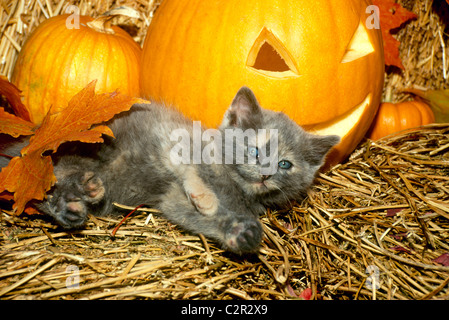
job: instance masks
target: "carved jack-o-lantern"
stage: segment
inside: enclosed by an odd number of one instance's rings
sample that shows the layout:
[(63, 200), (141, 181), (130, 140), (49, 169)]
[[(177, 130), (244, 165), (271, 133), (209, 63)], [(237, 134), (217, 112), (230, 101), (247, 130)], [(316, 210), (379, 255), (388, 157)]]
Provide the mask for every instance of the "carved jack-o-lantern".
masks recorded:
[(164, 0), (157, 12), (148, 30), (143, 53), (141, 83), (142, 95), (176, 105), (186, 114), (208, 126), (217, 126), (236, 92), (244, 84), (252, 89), (263, 107), (285, 112), (300, 125), (319, 134), (336, 134), (342, 137), (341, 143), (333, 150), (330, 161), (334, 163), (340, 161), (354, 149), (368, 129), (378, 107), (383, 84), (384, 69), (381, 31), (365, 23), (370, 20), (366, 12), (369, 4), (366, 0), (268, 0), (264, 1), (252, 0)]

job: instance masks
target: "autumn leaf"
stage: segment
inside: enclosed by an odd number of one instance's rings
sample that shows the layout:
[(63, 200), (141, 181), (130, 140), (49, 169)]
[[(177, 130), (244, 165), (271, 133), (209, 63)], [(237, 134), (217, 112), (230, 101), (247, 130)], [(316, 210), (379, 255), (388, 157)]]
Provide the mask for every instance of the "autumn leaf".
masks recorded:
[[(16, 157), (11, 160), (8, 166), (0, 172), (0, 193), (7, 191), (14, 194), (14, 203), (13, 208), (17, 214), (23, 212), (27, 203), (32, 200), (43, 200), (46, 194), (56, 182), (51, 158), (48, 153), (55, 152), (62, 143), (70, 141), (79, 141), (89, 143), (98, 143), (103, 142), (102, 134), (113, 136), (112, 131), (105, 125), (94, 126), (110, 119), (116, 114), (130, 109), (134, 103), (150, 103), (143, 100), (126, 96), (116, 92), (101, 94), (95, 94), (95, 87), (96, 81), (94, 81), (70, 100), (67, 107), (60, 112), (52, 115), (50, 111), (40, 125), (35, 129), (28, 146), (21, 150), (21, 157)], [(48, 155), (43, 156), (44, 152)]]
[(449, 266), (449, 253), (444, 253), (437, 258), (432, 260), (434, 262), (441, 264), (445, 266)]
[(301, 292), (299, 296), (299, 298), (301, 298), (305, 300), (309, 300), (313, 297), (312, 296), (313, 293), (311, 288), (307, 288)]
[(21, 102), (20, 90), (16, 86), (9, 82), (7, 78), (3, 76), (0, 76), (0, 95), (6, 98), (11, 107), (16, 115), (26, 121), (30, 121), (30, 115), (26, 106)]
[(4, 190), (14, 193), (14, 199), (15, 203), (13, 207), (17, 213), (21, 213), (25, 209), (25, 205), (32, 199), (43, 200), (47, 191), (53, 186), (56, 181), (56, 178), (53, 173), (53, 167), (51, 159), (49, 156), (43, 157), (38, 152), (22, 157), (16, 157), (12, 159), (7, 167), (3, 169), (0, 175), (0, 187), (2, 191)]
[(387, 212), (386, 217), (393, 217), (397, 215), (397, 214), (403, 210), (404, 209), (396, 209), (392, 208), (394, 209), (387, 209)]
[(384, 47), (385, 64), (405, 69), (399, 56), (399, 48), (400, 42), (393, 37), (390, 30), (399, 28), (404, 23), (412, 19), (417, 17), (417, 15), (405, 9), (399, 4), (394, 2), (396, 0), (374, 0), (371, 2), (379, 8), (381, 32), (383, 37)]
[(32, 122), (23, 119), (7, 112), (2, 108), (0, 108), (0, 133), (8, 134), (16, 138), (20, 136), (26, 136), (34, 134), (33, 130), (35, 126)]
[(405, 252), (409, 254), (411, 254), (410, 250), (407, 249), (403, 247), (398, 245), (398, 246), (391, 247), (390, 249), (393, 250), (401, 252)]

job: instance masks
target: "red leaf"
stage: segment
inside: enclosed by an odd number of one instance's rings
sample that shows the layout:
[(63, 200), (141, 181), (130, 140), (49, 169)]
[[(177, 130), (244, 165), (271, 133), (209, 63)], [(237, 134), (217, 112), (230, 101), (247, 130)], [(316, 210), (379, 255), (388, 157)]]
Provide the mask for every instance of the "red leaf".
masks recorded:
[(417, 15), (405, 9), (393, 0), (372, 0), (373, 4), (379, 8), (380, 22), (384, 45), (385, 64), (396, 66), (402, 69), (405, 69), (399, 56), (399, 46), (400, 42), (393, 37), (390, 31), (398, 28), (404, 23), (412, 19), (417, 17)]
[(445, 253), (443, 254), (437, 258), (432, 260), (434, 262), (441, 264), (445, 266), (449, 266), (449, 253)]
[(394, 239), (398, 240), (402, 240), (404, 238), (408, 235), (408, 232), (402, 232), (404, 233), (399, 233), (392, 235)]
[(387, 212), (386, 217), (393, 217), (397, 215), (397, 213), (401, 212), (404, 209), (387, 209)]
[(401, 246), (396, 246), (389, 249), (401, 252), (405, 252), (409, 254), (411, 254), (411, 252), (407, 249)]
[(300, 293), (299, 297), (304, 299), (305, 300), (310, 300), (312, 296), (312, 290), (311, 288), (307, 288)]

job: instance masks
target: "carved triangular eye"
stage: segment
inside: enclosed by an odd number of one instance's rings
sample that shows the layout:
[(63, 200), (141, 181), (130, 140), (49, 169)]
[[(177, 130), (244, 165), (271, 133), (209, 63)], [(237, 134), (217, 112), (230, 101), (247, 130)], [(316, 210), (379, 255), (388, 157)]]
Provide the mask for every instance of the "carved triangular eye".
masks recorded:
[(271, 32), (268, 29), (264, 28), (255, 41), (248, 55), (246, 65), (256, 71), (268, 76), (282, 78), (295, 76), (299, 75), (294, 62), (288, 51), (279, 39)]
[(370, 40), (369, 36), (365, 27), (362, 22), (359, 25), (352, 38), (343, 57), (342, 62), (343, 63), (351, 62), (369, 54), (375, 51), (374, 47)]

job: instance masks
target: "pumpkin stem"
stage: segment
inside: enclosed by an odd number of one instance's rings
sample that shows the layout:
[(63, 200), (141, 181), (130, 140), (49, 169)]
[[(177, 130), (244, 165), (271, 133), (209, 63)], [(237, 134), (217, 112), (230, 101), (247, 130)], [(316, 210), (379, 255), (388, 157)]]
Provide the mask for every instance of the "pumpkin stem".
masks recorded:
[(121, 16), (126, 16), (132, 18), (140, 18), (139, 12), (136, 10), (126, 6), (122, 6), (113, 9), (106, 12), (102, 15), (91, 21), (87, 23), (88, 26), (96, 31), (109, 34), (115, 34), (114, 30), (113, 30), (111, 25), (111, 21), (114, 17)]
[(386, 102), (391, 103), (393, 98), (393, 91), (391, 86), (387, 86), (385, 90), (385, 100), (382, 102)]
[(115, 34), (115, 33), (111, 26), (111, 20), (116, 16), (101, 16), (89, 22), (87, 22), (88, 27), (98, 32), (109, 34)]

